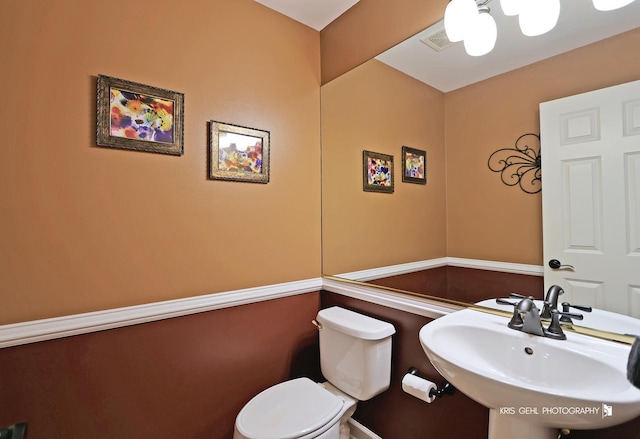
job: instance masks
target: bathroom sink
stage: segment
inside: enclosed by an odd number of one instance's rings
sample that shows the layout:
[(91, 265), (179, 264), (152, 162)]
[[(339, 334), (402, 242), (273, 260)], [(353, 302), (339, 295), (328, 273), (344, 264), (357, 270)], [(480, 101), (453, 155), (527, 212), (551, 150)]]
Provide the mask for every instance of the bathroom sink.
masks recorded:
[(523, 437), (538, 438), (557, 437), (556, 428), (591, 429), (608, 427), (628, 421), (640, 415), (640, 390), (632, 386), (626, 378), (626, 367), (631, 346), (567, 332), (567, 340), (557, 340), (528, 334), (508, 328), (506, 318), (469, 309), (458, 311), (430, 322), (421, 329), (419, 336), (421, 344), (431, 363), (451, 384), (471, 398), (490, 409), (490, 425), (489, 438), (494, 439), (528, 431)]
[[(577, 310), (570, 311), (583, 315), (583, 320), (573, 322), (579, 326), (611, 332), (618, 334), (640, 335), (640, 319), (621, 314), (600, 309), (595, 308), (590, 312), (584, 312)], [(509, 312), (513, 312), (513, 306), (502, 304), (497, 304), (495, 299), (488, 299), (477, 303), (477, 305)], [(543, 308), (544, 304), (540, 299), (534, 301), (539, 310)], [(514, 301), (514, 299), (504, 298), (508, 300)]]

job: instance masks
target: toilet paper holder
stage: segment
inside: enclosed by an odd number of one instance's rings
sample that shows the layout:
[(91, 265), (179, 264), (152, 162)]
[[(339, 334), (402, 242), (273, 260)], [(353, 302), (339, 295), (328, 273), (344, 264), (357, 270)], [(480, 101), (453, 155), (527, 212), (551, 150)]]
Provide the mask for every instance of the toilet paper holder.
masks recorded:
[[(430, 390), (429, 396), (439, 398), (445, 395), (453, 395), (455, 392), (455, 387), (446, 380), (444, 380), (443, 384), (438, 388)], [(413, 367), (409, 367), (407, 373), (413, 375), (420, 377), (419, 372), (417, 368)]]

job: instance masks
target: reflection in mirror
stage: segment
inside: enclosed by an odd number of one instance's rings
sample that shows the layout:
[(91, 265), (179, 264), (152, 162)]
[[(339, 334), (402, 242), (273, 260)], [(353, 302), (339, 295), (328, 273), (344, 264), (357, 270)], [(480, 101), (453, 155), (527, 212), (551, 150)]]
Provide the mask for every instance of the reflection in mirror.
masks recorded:
[[(487, 167), (487, 159), (496, 149), (511, 146), (522, 133), (540, 133), (539, 103), (634, 80), (640, 68), (640, 58), (628, 56), (640, 45), (640, 2), (634, 2), (629, 10), (605, 17), (610, 21), (631, 16), (636, 22), (619, 25), (618, 35), (502, 74), (486, 73), (487, 65), (495, 64), (492, 53), (480, 58), (466, 58), (464, 67), (456, 69), (432, 58), (422, 69), (438, 71), (445, 76), (458, 77), (460, 73), (479, 72), (468, 85), (437, 88), (385, 64), (389, 55), (402, 49), (395, 48), (322, 86), (322, 201), (323, 273), (464, 302), (470, 304), (516, 292), (542, 299), (544, 295), (541, 196), (503, 185)], [(363, 192), (362, 187), (362, 150), (394, 155), (397, 176), (394, 194)], [(426, 151), (426, 186), (400, 181), (402, 146)], [(505, 52), (499, 35), (495, 51), (496, 56)], [(563, 21), (562, 16), (557, 31), (566, 37)], [(550, 44), (544, 37), (532, 42), (536, 45)], [(451, 50), (462, 50), (457, 43), (436, 56)], [(514, 57), (519, 60), (528, 51), (523, 49)], [(402, 57), (419, 60), (421, 55), (408, 55)], [(420, 43), (422, 50), (433, 51), (427, 45)]]

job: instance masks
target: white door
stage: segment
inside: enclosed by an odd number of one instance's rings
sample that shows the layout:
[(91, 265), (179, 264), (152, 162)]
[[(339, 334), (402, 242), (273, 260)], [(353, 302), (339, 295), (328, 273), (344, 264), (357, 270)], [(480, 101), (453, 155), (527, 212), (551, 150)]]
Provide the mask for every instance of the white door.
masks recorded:
[[(579, 305), (587, 305), (640, 318), (640, 81), (633, 82), (540, 104), (545, 285), (545, 290), (554, 284), (560, 285), (566, 292), (559, 300)], [(549, 263), (553, 259), (572, 267), (550, 268)]]

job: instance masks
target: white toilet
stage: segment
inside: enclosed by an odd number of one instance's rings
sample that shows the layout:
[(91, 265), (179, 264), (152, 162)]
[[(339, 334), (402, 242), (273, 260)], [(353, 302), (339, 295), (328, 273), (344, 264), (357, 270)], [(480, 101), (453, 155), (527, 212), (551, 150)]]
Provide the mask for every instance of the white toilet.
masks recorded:
[(338, 307), (320, 310), (317, 316), (319, 331), (321, 370), (328, 383), (316, 383), (307, 378), (299, 378), (280, 383), (263, 391), (248, 402), (238, 414), (235, 425), (234, 439), (349, 439), (349, 429), (347, 421), (354, 412), (358, 400), (367, 400), (388, 389), (390, 383), (391, 363), (391, 337), (396, 331), (391, 324)]

